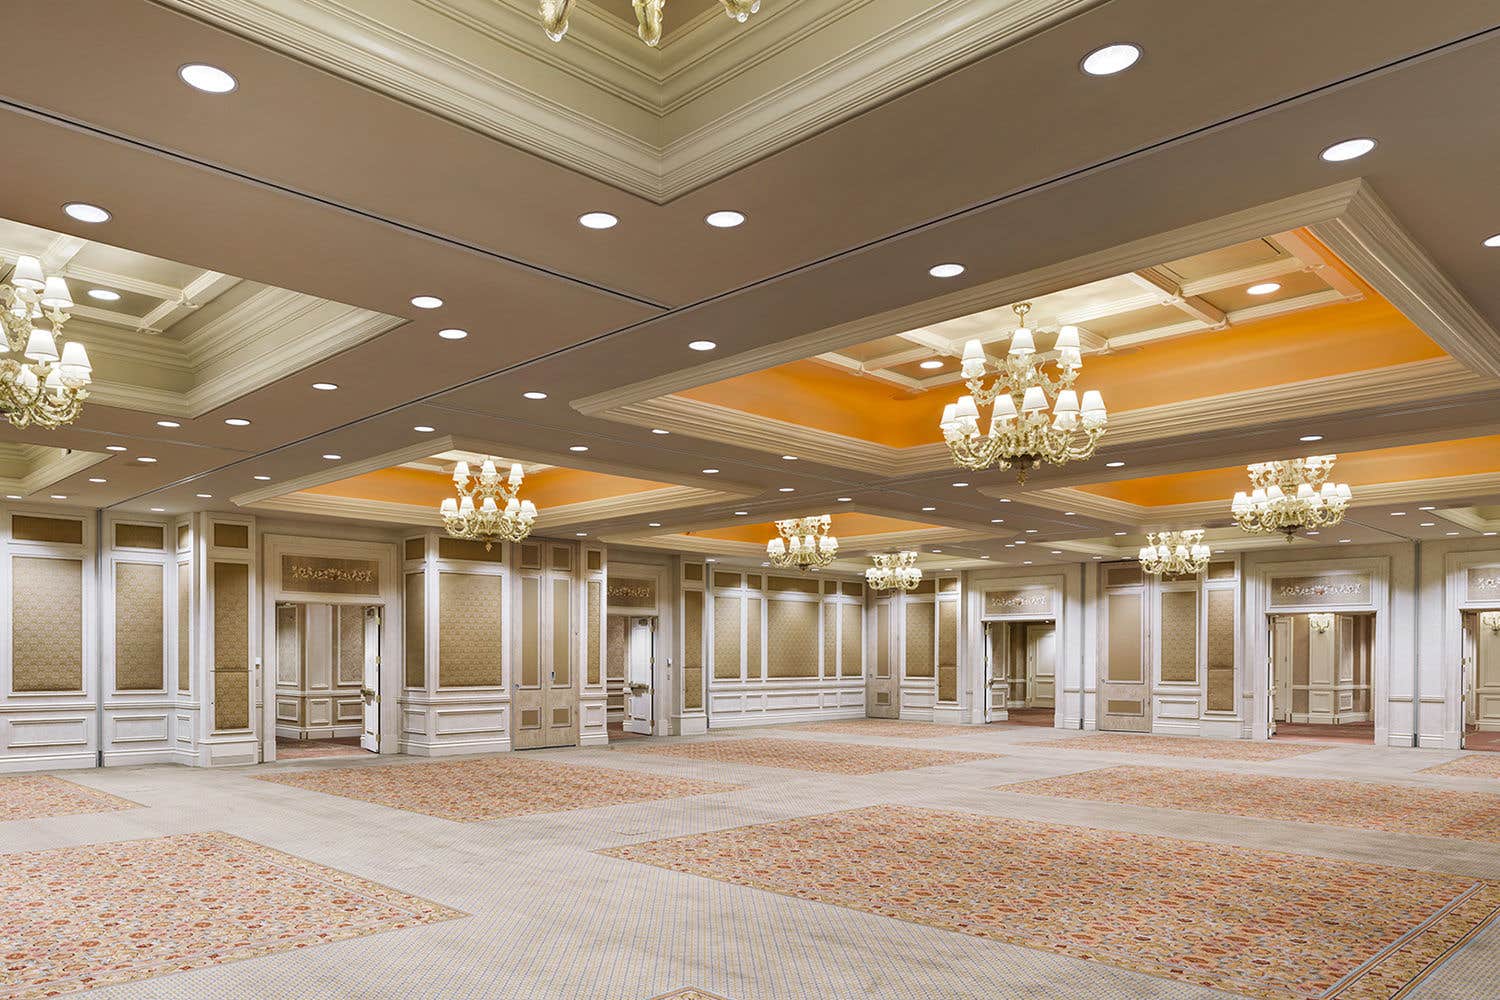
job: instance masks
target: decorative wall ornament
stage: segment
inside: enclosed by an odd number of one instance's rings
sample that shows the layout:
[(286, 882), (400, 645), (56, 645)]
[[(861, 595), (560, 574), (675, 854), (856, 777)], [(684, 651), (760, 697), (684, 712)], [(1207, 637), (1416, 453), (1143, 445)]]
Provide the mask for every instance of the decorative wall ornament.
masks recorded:
[[(91, 364), (81, 341), (63, 341), (63, 328), (75, 303), (63, 277), (45, 275), (38, 258), (20, 254), (7, 282), (0, 283), (0, 320), (4, 327), (7, 355), (0, 359), (0, 410), (13, 425), (22, 428), (33, 425), (51, 430), (73, 422), (79, 417), (91, 378)], [(38, 320), (46, 320), (48, 327), (36, 326)]]
[(1139, 549), (1139, 562), (1146, 573), (1159, 576), (1164, 575), (1195, 576), (1201, 573), (1207, 568), (1211, 555), (1211, 548), (1203, 543), (1204, 529), (1192, 529), (1183, 531), (1147, 532), (1147, 545)]
[(1272, 607), (1284, 608), (1332, 606), (1369, 605), (1372, 601), (1372, 581), (1368, 574), (1340, 574), (1330, 573), (1321, 575), (1272, 578), (1270, 586), (1270, 602)]
[(984, 591), (984, 614), (989, 615), (1009, 615), (1024, 614), (1050, 617), (1054, 614), (1053, 603), (1053, 590), (1049, 587), (1028, 587), (1024, 588), (990, 591)]
[(1500, 611), (1482, 611), (1479, 617), (1481, 627), (1489, 630), (1493, 633), (1500, 634)]
[[(638, 35), (645, 44), (654, 47), (658, 46), (662, 37), (666, 0), (631, 0), (638, 23)], [(560, 42), (567, 32), (569, 27), (569, 17), (573, 9), (575, 0), (540, 0), (539, 13), (546, 34), (553, 42)], [(741, 23), (746, 22), (750, 15), (759, 11), (762, 0), (719, 0), (728, 17)]]
[[(1009, 348), (991, 385), (985, 386), (985, 376), (991, 362), (980, 340), (969, 340), (964, 347), (962, 371), (969, 394), (946, 406), (939, 424), (955, 465), (976, 471), (994, 467), (1018, 469), (1018, 480), (1024, 483), (1030, 470), (1045, 462), (1056, 464), (1091, 458), (1107, 425), (1107, 411), (1098, 390), (1084, 391), (1081, 404), (1074, 385), (1082, 363), (1078, 328), (1062, 325), (1053, 348), (1055, 377), (1045, 371), (1046, 360), (1038, 356), (1033, 331), (1024, 324), (1029, 302), (1012, 306), (1020, 325), (1012, 334)], [(992, 406), (988, 434), (980, 434), (979, 407)]]
[(1290, 543), (1298, 531), (1336, 525), (1343, 520), (1352, 494), (1347, 484), (1333, 484), (1328, 479), (1337, 455), (1315, 455), (1297, 459), (1250, 464), (1247, 469), (1253, 491), (1236, 493), (1231, 508), (1236, 523), (1246, 532), (1265, 534), (1282, 533)]
[(1335, 614), (1326, 612), (1315, 612), (1308, 615), (1309, 626), (1314, 631), (1320, 634), (1328, 632), (1335, 622)]
[(874, 567), (866, 570), (865, 576), (868, 586), (875, 591), (897, 590), (910, 593), (922, 580), (922, 570), (915, 565), (918, 553), (914, 551), (902, 551), (894, 553), (878, 553), (871, 556)]
[(837, 557), (838, 539), (829, 533), (832, 516), (825, 514), (805, 518), (778, 520), (774, 523), (780, 535), (767, 543), (767, 558), (777, 568), (795, 567), (804, 570), (829, 566)]
[(379, 561), (371, 559), (351, 559), (283, 554), (281, 560), (282, 590), (306, 593), (365, 595), (379, 594)]
[(453, 475), (457, 496), (443, 499), (440, 511), (448, 535), (458, 538), (483, 541), (488, 552), (496, 541), (518, 542), (529, 536), (538, 512), (531, 500), (520, 500), (518, 495), (524, 476), (520, 463), (512, 463), (508, 479), (501, 479), (492, 458), (485, 458), (478, 476), (472, 476), (467, 461), (458, 461)]

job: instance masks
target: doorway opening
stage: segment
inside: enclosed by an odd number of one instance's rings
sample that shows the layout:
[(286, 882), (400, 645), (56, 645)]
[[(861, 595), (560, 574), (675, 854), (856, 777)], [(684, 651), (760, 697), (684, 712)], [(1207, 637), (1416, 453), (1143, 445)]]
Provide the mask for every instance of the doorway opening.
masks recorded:
[(656, 711), (653, 680), (656, 645), (657, 619), (653, 616), (611, 614), (607, 616), (606, 671), (607, 719), (609, 741), (655, 735)]
[(1466, 749), (1500, 752), (1500, 609), (1463, 611), (1462, 747)]
[(984, 627), (985, 675), (989, 696), (985, 701), (985, 722), (997, 721), (1019, 725), (1052, 727), (1055, 723), (1057, 647), (1056, 622), (1050, 619), (985, 622)]
[(1374, 743), (1373, 657), (1375, 630), (1375, 613), (1312, 612), (1270, 615), (1270, 736), (1277, 739)]
[(380, 751), (380, 655), (382, 608), (376, 605), (280, 602), (275, 605), (275, 757), (280, 760), (363, 755)]

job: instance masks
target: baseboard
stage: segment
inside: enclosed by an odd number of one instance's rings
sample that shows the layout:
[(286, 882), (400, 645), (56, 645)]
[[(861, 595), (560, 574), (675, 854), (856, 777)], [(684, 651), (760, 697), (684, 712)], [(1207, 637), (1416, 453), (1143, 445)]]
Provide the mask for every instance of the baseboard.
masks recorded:
[(113, 767), (163, 763), (180, 763), (179, 753), (173, 748), (160, 748), (129, 750), (106, 750), (102, 764), (106, 767)]
[(961, 725), (967, 722), (962, 708), (957, 705), (938, 705), (932, 711), (932, 719), (934, 723), (948, 725)]
[(440, 757), (508, 752), (512, 749), (508, 736), (494, 739), (436, 743), (408, 741), (400, 742), (400, 752), (411, 756)]
[(608, 745), (609, 741), (607, 732), (603, 733), (581, 734), (579, 744), (581, 746), (603, 746)]
[(91, 750), (61, 754), (43, 755), (10, 755), (0, 758), (0, 773), (25, 772), (51, 770), (91, 769), (96, 767), (96, 756)]
[(824, 721), (839, 721), (865, 718), (864, 709), (842, 709), (830, 711), (808, 711), (771, 714), (763, 713), (726, 716), (720, 715), (714, 717), (712, 726), (714, 730), (744, 728)]
[(708, 718), (704, 715), (693, 715), (695, 716), (676, 717), (671, 720), (670, 729), (675, 730), (675, 735), (683, 736), (700, 735), (705, 734), (708, 730)]
[(1418, 748), (1433, 749), (1460, 749), (1460, 742), (1457, 734), (1420, 734), (1417, 743)]

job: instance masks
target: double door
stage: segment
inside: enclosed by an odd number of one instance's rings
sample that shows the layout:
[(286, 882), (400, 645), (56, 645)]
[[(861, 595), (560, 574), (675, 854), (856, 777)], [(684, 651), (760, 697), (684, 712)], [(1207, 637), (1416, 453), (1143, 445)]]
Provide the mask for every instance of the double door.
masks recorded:
[(895, 615), (899, 606), (893, 597), (882, 597), (875, 600), (874, 615), (875, 625), (874, 662), (866, 677), (866, 716), (872, 718), (897, 719), (900, 713), (900, 674), (895, 636)]
[(536, 570), (526, 569), (528, 552), (524, 551), (519, 581), (520, 660), (514, 681), (512, 706), (514, 721), (512, 744), (515, 749), (577, 745), (579, 737), (578, 638), (577, 588), (573, 579), (572, 547), (555, 543), (537, 544)]

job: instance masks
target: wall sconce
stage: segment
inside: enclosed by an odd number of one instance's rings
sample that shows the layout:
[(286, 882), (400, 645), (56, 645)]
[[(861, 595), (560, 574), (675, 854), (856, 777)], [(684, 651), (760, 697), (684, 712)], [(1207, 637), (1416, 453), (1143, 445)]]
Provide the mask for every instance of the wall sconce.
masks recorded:
[(1489, 629), (1493, 633), (1500, 634), (1500, 611), (1485, 611), (1480, 613), (1479, 619), (1481, 627)]
[(1318, 633), (1325, 633), (1333, 626), (1335, 619), (1335, 615), (1331, 613), (1309, 613), (1308, 618), (1310, 627)]

